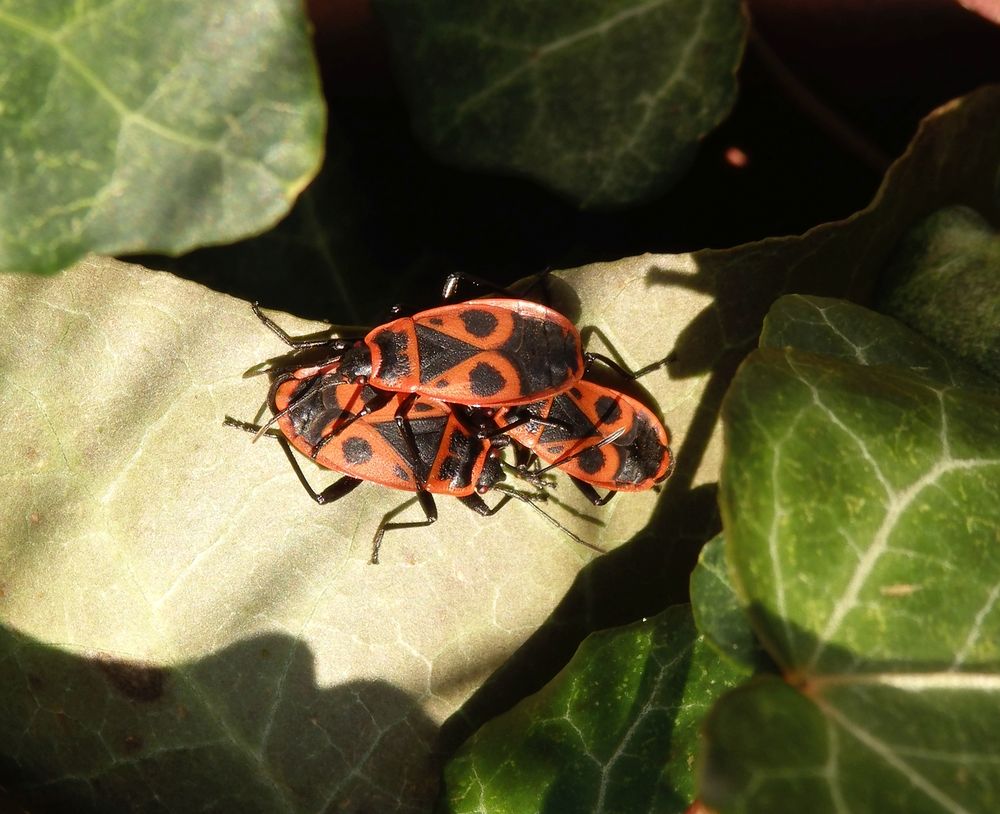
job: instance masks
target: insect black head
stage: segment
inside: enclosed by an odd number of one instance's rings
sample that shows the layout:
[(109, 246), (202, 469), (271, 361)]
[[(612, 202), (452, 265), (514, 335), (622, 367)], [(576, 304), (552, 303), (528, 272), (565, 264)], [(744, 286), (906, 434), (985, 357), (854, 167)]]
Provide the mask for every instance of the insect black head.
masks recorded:
[(341, 360), (338, 372), (342, 380), (350, 382), (368, 378), (372, 371), (372, 362), (371, 353), (367, 346), (360, 344), (345, 352)]

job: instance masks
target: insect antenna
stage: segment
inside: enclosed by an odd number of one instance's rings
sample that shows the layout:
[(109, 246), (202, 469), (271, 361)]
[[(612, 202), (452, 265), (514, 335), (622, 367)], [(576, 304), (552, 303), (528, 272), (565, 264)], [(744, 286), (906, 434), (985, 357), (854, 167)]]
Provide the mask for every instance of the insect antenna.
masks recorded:
[(559, 467), (572, 460), (585, 454), (591, 450), (600, 448), (615, 441), (625, 432), (626, 428), (623, 427), (613, 432), (596, 444), (590, 446), (586, 446), (540, 469), (536, 470), (531, 474), (535, 477), (544, 474), (553, 469)]
[(585, 540), (560, 523), (557, 519), (540, 508), (533, 498), (503, 484), (494, 485), (494, 490), (519, 500), (529, 505), (551, 524), (558, 528), (569, 537), (579, 544), (601, 554), (607, 554), (607, 550)]

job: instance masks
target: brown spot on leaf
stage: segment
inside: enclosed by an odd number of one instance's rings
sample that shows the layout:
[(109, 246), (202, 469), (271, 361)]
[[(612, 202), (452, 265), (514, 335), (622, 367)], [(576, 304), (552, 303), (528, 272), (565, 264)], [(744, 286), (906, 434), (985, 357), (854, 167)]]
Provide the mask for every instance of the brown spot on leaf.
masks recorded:
[(125, 736), (124, 743), (125, 751), (130, 754), (134, 754), (142, 750), (144, 744), (142, 738), (136, 735), (130, 735)]
[(163, 695), (167, 674), (165, 669), (147, 666), (139, 663), (108, 659), (98, 659), (97, 664), (112, 686), (120, 693), (131, 700), (142, 702), (152, 702), (157, 700)]
[(53, 714), (58, 725), (63, 732), (69, 734), (72, 732), (71, 720), (67, 714), (62, 710), (56, 710)]

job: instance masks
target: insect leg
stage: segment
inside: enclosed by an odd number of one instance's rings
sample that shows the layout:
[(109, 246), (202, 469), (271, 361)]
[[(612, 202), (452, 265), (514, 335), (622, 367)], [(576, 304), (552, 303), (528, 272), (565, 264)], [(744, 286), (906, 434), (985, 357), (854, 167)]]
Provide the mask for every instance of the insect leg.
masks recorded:
[(284, 343), (295, 349), (302, 349), (325, 346), (333, 346), (333, 349), (346, 350), (355, 344), (356, 340), (344, 339), (315, 339), (293, 338), (260, 310), (259, 303), (255, 302), (251, 305), (254, 315)]
[(414, 474), (417, 480), (418, 493), (425, 487), (428, 475), (425, 469), (427, 468), (421, 458), (413, 431), (407, 416), (410, 409), (418, 394), (412, 393), (401, 401), (394, 415), (396, 424), (406, 445), (411, 458)]
[(416, 521), (395, 523), (389, 521), (409, 505), (409, 500), (386, 514), (377, 529), (373, 539), (372, 554), (370, 561), (373, 565), (379, 563), (379, 553), (383, 537), (387, 531), (400, 529), (424, 527), (433, 524), (438, 518), (437, 508), (432, 495), (425, 490), (419, 490), (417, 494), (417, 498), (425, 515), (425, 521)]
[(595, 326), (587, 326), (581, 330), (581, 337), (585, 344), (589, 344), (589, 338), (594, 335), (598, 336), (615, 358), (602, 354), (588, 351), (584, 353), (585, 366), (585, 375), (594, 361), (599, 361), (625, 378), (636, 379), (658, 368), (666, 365), (676, 357), (673, 352), (667, 356), (634, 371), (627, 369), (624, 362), (604, 333)]
[[(223, 422), (224, 426), (243, 430), (244, 431), (256, 435), (268, 429), (258, 424), (242, 421), (226, 414)], [(268, 436), (277, 438), (280, 434), (276, 431), (271, 432), (265, 432)]]
[(567, 432), (572, 432), (574, 428), (566, 422), (557, 419), (545, 418), (534, 413), (526, 412), (513, 421), (503, 426), (488, 430), (481, 430), (476, 434), (479, 439), (484, 440), (507, 434), (512, 430), (520, 427), (526, 424), (533, 423), (543, 426), (553, 427), (557, 427)]
[(576, 542), (599, 553), (607, 553), (605, 549), (584, 540), (563, 525), (557, 520), (539, 507), (534, 498), (498, 484), (493, 490), (503, 492), (504, 497), (492, 510), (488, 510), (490, 514), (494, 514), (513, 497), (529, 505), (549, 522)]
[(574, 484), (589, 501), (595, 506), (605, 506), (618, 492), (614, 490), (610, 490), (602, 498), (592, 485), (571, 475), (569, 476)]
[(263, 434), (275, 439), (280, 443), (300, 483), (312, 499), (320, 505), (331, 503), (346, 495), (364, 481), (345, 474), (320, 492), (316, 492), (306, 479), (292, 450), (285, 437), (276, 431), (270, 430), (267, 427), (225, 416), (224, 425), (251, 433), (258, 437)]

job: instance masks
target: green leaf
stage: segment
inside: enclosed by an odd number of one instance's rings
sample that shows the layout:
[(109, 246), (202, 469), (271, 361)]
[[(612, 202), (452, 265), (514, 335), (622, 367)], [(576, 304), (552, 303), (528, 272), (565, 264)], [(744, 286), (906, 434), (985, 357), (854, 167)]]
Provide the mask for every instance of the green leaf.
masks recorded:
[(985, 218), (969, 207), (955, 206), (938, 211), (907, 233), (886, 275), (880, 295), (879, 307), (1000, 379), (1000, 288), (997, 284), (997, 270), (1000, 266), (1000, 237)]
[(767, 314), (760, 338), (760, 347), (790, 347), (825, 355), (868, 366), (886, 366), (907, 371), (913, 375), (944, 385), (996, 389), (997, 382), (946, 349), (892, 318), (855, 304), (831, 298), (803, 296), (795, 294), (778, 299)]
[(765, 348), (749, 356), (733, 383), (724, 406), (727, 454), (719, 494), (734, 581), (757, 634), (796, 692), (765, 683), (723, 701), (711, 724), (701, 798), (719, 811), (799, 811), (806, 797), (816, 812), (854, 810), (863, 796), (863, 810), (990, 811), (1000, 802), (1000, 749), (993, 734), (1000, 686), (1000, 615), (997, 610), (1000, 557), (997, 534), (1000, 523), (1000, 396), (933, 383), (905, 371), (857, 365), (793, 349)]
[(458, 4), (440, 0), (418, 3), (401, 0), (378, 0), (377, 7), (388, 31), (399, 75), (419, 135), (441, 159), (460, 165), (530, 177), (587, 208), (629, 204), (657, 193), (675, 183), (693, 159), (699, 140), (729, 113), (735, 93), (735, 72), (741, 60), (746, 23), (738, 0), (618, 0), (596, 3), (586, 0), (570, 0), (558, 3), (490, 2)]
[(725, 558), (725, 541), (721, 534), (706, 543), (701, 552), (697, 565), (692, 573), (690, 587), (692, 609), (696, 626), (707, 642), (718, 650), (725, 657), (736, 664), (755, 668), (764, 666), (767, 658), (756, 639), (748, 620), (746, 610), (741, 604), (731, 582)]
[(250, 7), (240, 2), (117, 3), (111, 0), (43, 4), (22, 0), (0, 0), (0, 29), (5, 43), (0, 63), (0, 138), (5, 150), (0, 169), (0, 269), (52, 273), (90, 252), (118, 253), (143, 250), (179, 253), (200, 245), (228, 241), (266, 229), (280, 219), (319, 168), (325, 112), (302, 5), (290, 0), (265, 0)]
[(256, 236), (230, 245), (205, 247), (176, 258), (144, 257), (137, 260), (249, 300), (260, 299), (279, 309), (283, 295), (289, 303), (302, 291), (310, 291), (309, 314), (320, 319), (334, 313), (341, 324), (361, 324), (366, 317), (384, 316), (392, 304), (412, 301), (416, 292), (399, 293), (404, 274), (388, 275), (376, 265), (371, 244), (363, 239), (370, 227), (365, 224), (365, 213), (372, 206), (363, 183), (350, 169), (355, 158), (341, 130), (333, 122), (327, 135), (328, 152), (320, 172), (298, 198), (289, 214), (276, 227)]
[(940, 677), (897, 675), (842, 682), (835, 676), (802, 694), (778, 679), (754, 681), (722, 698), (704, 723), (708, 757), (702, 763), (700, 782), (703, 800), (716, 812), (809, 812), (813, 814), (884, 811), (929, 814), (996, 811), (999, 800), (995, 731), (1000, 723), (995, 686), (979, 686), (980, 676)]
[(441, 811), (454, 812), (592, 811), (597, 812), (685, 812), (693, 796), (692, 766), (700, 721), (712, 702), (748, 672), (723, 661), (696, 632), (688, 607), (678, 606), (642, 622), (590, 635), (561, 673), (543, 689), (482, 728), (452, 759), (445, 771), (446, 792)]

